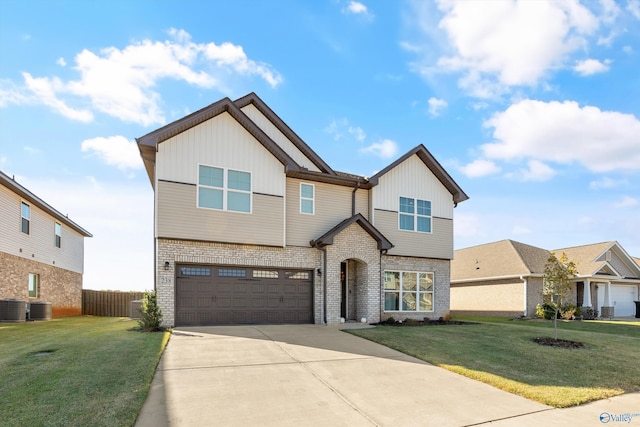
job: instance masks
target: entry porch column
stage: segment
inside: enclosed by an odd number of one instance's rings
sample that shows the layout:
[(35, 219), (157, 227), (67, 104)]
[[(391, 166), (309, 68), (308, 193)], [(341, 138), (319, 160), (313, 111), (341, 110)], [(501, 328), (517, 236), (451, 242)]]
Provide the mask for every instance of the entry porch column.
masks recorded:
[(582, 307), (592, 307), (591, 297), (590, 288), (590, 283), (589, 279), (584, 280), (583, 300)]

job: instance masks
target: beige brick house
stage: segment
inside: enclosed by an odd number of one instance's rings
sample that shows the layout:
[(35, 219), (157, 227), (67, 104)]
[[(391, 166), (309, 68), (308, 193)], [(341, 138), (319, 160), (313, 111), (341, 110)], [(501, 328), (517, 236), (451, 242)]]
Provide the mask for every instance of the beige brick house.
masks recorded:
[(90, 233), (52, 207), (7, 175), (0, 171), (0, 300), (11, 299), (18, 299), (30, 302), (42, 301), (52, 303), (52, 317), (80, 315), (82, 311), (82, 283), (84, 264), (84, 237), (93, 237)]
[(137, 139), (138, 146), (155, 194), (156, 291), (166, 325), (198, 325), (256, 323), (304, 323), (329, 324), (352, 320), (373, 323), (386, 318), (438, 318), (449, 313), (449, 268), (453, 253), (453, 208), (468, 197), (422, 144), (416, 147), (371, 178), (334, 171), (254, 93), (237, 100), (224, 99)]
[(558, 249), (551, 251), (510, 240), (503, 240), (454, 251), (455, 258), (451, 266), (451, 311), (460, 314), (473, 314), (519, 316), (535, 316), (536, 305), (542, 302), (543, 275), (546, 262), (552, 251), (558, 256), (565, 252), (568, 259), (577, 263), (578, 275), (573, 281), (572, 290), (567, 302), (580, 307), (593, 307), (602, 316), (603, 308), (617, 318), (635, 316), (635, 303), (638, 299), (640, 287), (640, 265), (615, 241)]

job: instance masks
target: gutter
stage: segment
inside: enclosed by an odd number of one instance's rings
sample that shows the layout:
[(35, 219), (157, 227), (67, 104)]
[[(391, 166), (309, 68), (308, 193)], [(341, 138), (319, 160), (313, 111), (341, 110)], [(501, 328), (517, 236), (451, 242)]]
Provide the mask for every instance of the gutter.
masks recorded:
[(528, 278), (527, 278), (523, 275), (521, 275), (519, 279), (523, 281), (524, 287), (524, 307), (523, 314), (525, 317), (528, 316)]
[[(478, 278), (468, 279), (459, 279), (450, 281), (451, 284), (456, 284), (472, 282), (479, 282), (491, 280), (496, 280), (517, 279), (521, 279), (525, 275), (506, 275), (504, 276), (495, 276)], [(542, 274), (527, 274), (526, 277), (531, 278), (541, 278), (545, 276)]]

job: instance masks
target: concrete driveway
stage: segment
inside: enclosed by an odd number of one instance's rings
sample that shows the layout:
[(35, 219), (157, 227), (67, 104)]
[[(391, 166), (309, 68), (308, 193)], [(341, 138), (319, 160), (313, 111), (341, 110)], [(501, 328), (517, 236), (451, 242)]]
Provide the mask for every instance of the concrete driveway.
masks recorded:
[[(530, 425), (556, 425), (560, 411), (466, 378), (331, 327), (309, 325), (251, 326), (177, 328), (174, 332), (161, 359), (148, 397), (136, 423), (137, 427), (184, 426), (328, 426), (466, 426), (498, 421), (502, 425)], [(598, 412), (584, 419), (598, 422)], [(577, 415), (573, 414), (570, 420), (575, 424)]]

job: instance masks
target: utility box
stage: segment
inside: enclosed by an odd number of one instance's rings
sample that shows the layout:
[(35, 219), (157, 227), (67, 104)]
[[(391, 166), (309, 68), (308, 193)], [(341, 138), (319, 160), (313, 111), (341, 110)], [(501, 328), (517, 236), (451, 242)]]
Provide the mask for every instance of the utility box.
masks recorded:
[(141, 313), (142, 305), (143, 300), (132, 300), (130, 303), (130, 318), (133, 319), (141, 319), (142, 317)]
[(26, 319), (26, 311), (27, 313), (26, 301), (22, 300), (14, 299), (9, 299), (0, 301), (0, 321), (13, 322), (24, 322)]
[(51, 320), (52, 316), (52, 304), (49, 302), (31, 302), (29, 305), (29, 320), (38, 321), (47, 320)]

